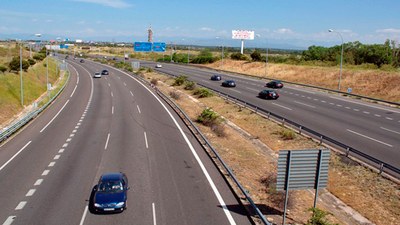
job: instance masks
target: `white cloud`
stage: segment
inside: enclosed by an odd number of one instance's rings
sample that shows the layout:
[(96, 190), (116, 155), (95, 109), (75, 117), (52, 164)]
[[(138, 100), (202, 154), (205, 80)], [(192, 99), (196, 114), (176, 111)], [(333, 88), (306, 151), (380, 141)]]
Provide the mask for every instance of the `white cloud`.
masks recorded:
[(133, 6), (123, 0), (74, 0), (72, 1), (81, 2), (97, 4), (109, 7), (116, 8), (127, 8)]
[(294, 34), (294, 33), (291, 29), (287, 28), (281, 28), (273, 31), (275, 32), (273, 33), (284, 34)]
[(207, 27), (202, 27), (201, 26), (200, 31), (207, 31), (211, 32), (212, 31), (216, 31), (214, 29)]
[(390, 28), (386, 28), (388, 29), (380, 29), (375, 31), (378, 33), (383, 33), (394, 34), (398, 34), (400, 33), (400, 29)]

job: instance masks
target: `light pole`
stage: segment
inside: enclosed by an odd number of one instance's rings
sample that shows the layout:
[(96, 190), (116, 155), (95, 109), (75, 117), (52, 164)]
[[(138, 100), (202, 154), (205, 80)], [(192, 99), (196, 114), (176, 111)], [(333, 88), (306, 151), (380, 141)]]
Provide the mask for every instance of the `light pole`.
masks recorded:
[[(266, 53), (265, 68), (265, 78), (267, 76), (267, 72), (268, 60), (268, 42), (266, 48)], [(261, 38), (261, 35), (260, 34), (256, 34), (257, 37), (260, 38)]]
[(341, 82), (342, 70), (343, 54), (343, 44), (344, 44), (342, 35), (341, 34), (341, 33), (332, 29), (327, 30), (330, 32), (334, 32), (338, 34), (340, 36), (342, 44), (341, 45), (341, 52), (340, 67), (340, 72), (339, 76), (338, 89), (340, 92), (341, 86), (340, 87)]
[[(23, 75), (22, 68), (22, 47), (20, 44), (20, 79), (21, 95), (21, 104), (22, 108), (24, 106), (23, 91), (23, 78), (22, 73)], [(23, 42), (19, 43), (22, 44), (22, 43)]]

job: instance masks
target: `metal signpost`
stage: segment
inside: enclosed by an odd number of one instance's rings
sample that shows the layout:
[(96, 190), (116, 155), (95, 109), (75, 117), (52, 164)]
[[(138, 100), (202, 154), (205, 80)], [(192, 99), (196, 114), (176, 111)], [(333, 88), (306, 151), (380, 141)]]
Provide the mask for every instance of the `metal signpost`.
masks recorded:
[(311, 150), (283, 150), (279, 152), (276, 190), (286, 190), (283, 220), (283, 225), (285, 224), (287, 201), (289, 189), (293, 190), (310, 189), (315, 189), (314, 208), (316, 207), (316, 204), (319, 188), (324, 188), (327, 186), (328, 178), (328, 171), (330, 155), (330, 149), (315, 149)]
[(244, 44), (244, 40), (254, 40), (254, 31), (242, 30), (232, 30), (232, 39), (240, 39), (241, 41), (241, 54), (243, 54)]

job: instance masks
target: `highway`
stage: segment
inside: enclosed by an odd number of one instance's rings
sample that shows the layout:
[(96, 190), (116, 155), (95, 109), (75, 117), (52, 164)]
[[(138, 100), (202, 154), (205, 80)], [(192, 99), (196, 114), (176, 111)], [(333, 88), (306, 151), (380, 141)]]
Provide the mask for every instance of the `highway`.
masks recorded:
[[(203, 224), (252, 224), (242, 206), (219, 171), (197, 141), (175, 113), (148, 88), (126, 73), (86, 60), (84, 64), (74, 60), (68, 60), (71, 77), (63, 93), (50, 107), (15, 136), (0, 146), (0, 200), (2, 204), (0, 214), (0, 224), (6, 225), (15, 224), (151, 224), (180, 224), (184, 225)], [(129, 180), (128, 207), (123, 213), (101, 215), (93, 213), (88, 206), (93, 188), (103, 172), (125, 172)], [(109, 69), (110, 75), (96, 79), (92, 78), (94, 72)]]
[[(367, 102), (351, 98), (345, 97), (295, 85), (285, 84), (284, 88), (277, 91), (280, 95), (279, 100), (265, 100), (257, 97), (258, 93), (265, 88), (266, 82), (258, 79), (225, 73), (215, 72), (214, 70), (174, 64), (164, 63), (162, 68), (155, 68), (155, 63), (151, 62), (141, 61), (142, 65), (152, 68), (158, 71), (170, 74), (175, 76), (184, 75), (188, 76), (190, 80), (202, 85), (219, 91), (272, 112), (334, 139), (374, 157), (395, 167), (400, 168), (400, 110), (395, 108)], [(236, 81), (237, 86), (234, 88), (229, 88), (221, 87), (221, 82), (227, 79), (232, 79)], [(222, 77), (222, 81), (211, 81), (210, 78), (212, 74), (220, 74)]]

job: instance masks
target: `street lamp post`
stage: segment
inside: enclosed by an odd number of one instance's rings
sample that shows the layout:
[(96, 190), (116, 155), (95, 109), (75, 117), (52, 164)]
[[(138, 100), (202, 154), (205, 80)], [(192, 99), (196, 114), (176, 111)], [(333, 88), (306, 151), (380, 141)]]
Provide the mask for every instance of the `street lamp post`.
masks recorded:
[(223, 61), (224, 47), (223, 39), (219, 37), (216, 37), (216, 39), (221, 39), (222, 42), (221, 47), (221, 67), (223, 67)]
[(22, 73), (23, 75), (22, 68), (22, 47), (20, 44), (20, 79), (21, 95), (21, 104), (22, 108), (24, 106), (23, 91), (23, 78)]
[(340, 67), (340, 72), (339, 77), (338, 88), (339, 92), (341, 89), (341, 85), (340, 87), (341, 83), (342, 71), (343, 55), (343, 44), (344, 46), (343, 38), (340, 32), (338, 32), (332, 29), (327, 30), (330, 32), (334, 32), (338, 34), (340, 36), (342, 44), (341, 42), (341, 52)]

